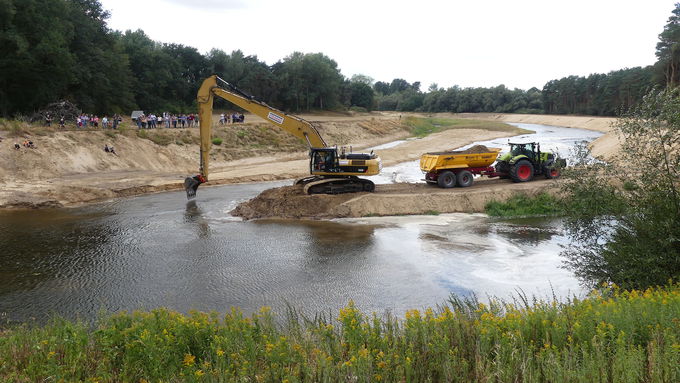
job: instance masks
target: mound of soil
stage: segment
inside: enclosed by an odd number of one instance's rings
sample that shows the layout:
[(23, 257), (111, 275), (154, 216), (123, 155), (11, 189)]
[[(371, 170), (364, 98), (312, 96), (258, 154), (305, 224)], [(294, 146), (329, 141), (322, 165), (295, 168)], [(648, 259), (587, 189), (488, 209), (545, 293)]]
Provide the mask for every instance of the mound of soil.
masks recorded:
[(464, 153), (486, 153), (491, 151), (489, 148), (484, 145), (475, 145), (465, 150), (459, 152)]
[(416, 184), (401, 183), (382, 185), (377, 185), (374, 193), (351, 193), (336, 195), (305, 195), (301, 186), (287, 186), (266, 190), (256, 197), (237, 206), (230, 214), (247, 219), (271, 218), (298, 219), (320, 219), (377, 216), (384, 216), (465, 212), (483, 212), (486, 204), (492, 200), (504, 201), (518, 193), (533, 195), (548, 190), (556, 185), (554, 180), (536, 180), (532, 182), (515, 184), (506, 180), (492, 179), (479, 179), (472, 187), (444, 189), (422, 183)]
[(426, 154), (429, 154), (435, 155), (456, 154), (467, 154), (486, 153), (493, 152), (489, 148), (484, 145), (476, 145), (464, 150), (460, 150), (456, 151), (454, 150), (442, 152), (432, 152)]
[(322, 218), (337, 217), (337, 213), (331, 213), (332, 210), (339, 205), (357, 196), (358, 193), (352, 193), (337, 195), (327, 195), (323, 194), (311, 195), (304, 194), (302, 185), (295, 185), (269, 189), (266, 190), (256, 197), (246, 202), (239, 204), (235, 209), (230, 212), (231, 215), (241, 217), (247, 220), (261, 218), (291, 218), (295, 219), (306, 218), (318, 219)]

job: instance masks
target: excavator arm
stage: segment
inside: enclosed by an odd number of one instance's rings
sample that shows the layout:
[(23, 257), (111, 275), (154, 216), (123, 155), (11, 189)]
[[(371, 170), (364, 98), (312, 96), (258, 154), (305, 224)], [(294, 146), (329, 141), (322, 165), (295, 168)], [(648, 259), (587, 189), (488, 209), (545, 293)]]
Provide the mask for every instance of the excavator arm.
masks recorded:
[[(194, 198), (199, 185), (208, 181), (210, 153), (212, 142), (212, 123), (213, 101), (216, 96), (224, 99), (260, 117), (268, 122), (305, 141), (312, 148), (324, 148), (328, 146), (315, 127), (308, 122), (298, 117), (288, 115), (281, 111), (255, 99), (239, 89), (216, 76), (212, 75), (204, 80), (198, 92), (197, 99), (199, 110), (200, 142), (200, 163), (199, 174), (184, 180), (188, 198)], [(218, 80), (225, 86), (223, 87), (218, 86)]]

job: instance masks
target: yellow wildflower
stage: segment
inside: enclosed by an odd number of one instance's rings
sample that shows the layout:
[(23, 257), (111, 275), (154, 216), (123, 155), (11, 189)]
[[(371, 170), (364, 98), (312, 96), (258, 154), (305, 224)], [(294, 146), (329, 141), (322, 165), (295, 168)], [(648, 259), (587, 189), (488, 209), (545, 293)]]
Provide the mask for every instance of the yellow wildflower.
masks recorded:
[(216, 352), (217, 356), (222, 356), (224, 355), (224, 351), (222, 349), (218, 349)]
[(190, 366), (194, 365), (195, 361), (195, 356), (194, 356), (190, 354), (186, 354), (184, 355), (183, 364), (186, 366)]
[(203, 371), (199, 369), (200, 370), (195, 371), (194, 375), (195, 374), (198, 378), (199, 377), (205, 374), (204, 373)]

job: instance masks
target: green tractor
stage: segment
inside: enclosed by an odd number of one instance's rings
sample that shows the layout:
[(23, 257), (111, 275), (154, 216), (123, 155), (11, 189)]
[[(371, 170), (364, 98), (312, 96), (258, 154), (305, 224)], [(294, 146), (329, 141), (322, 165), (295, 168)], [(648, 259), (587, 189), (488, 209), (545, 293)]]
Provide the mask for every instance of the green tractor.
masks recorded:
[(566, 161), (549, 152), (541, 152), (539, 143), (509, 143), (510, 147), (510, 152), (498, 157), (495, 169), (500, 178), (510, 178), (515, 182), (524, 182), (531, 181), (537, 175), (543, 174), (545, 178), (551, 179), (559, 177), (561, 169), (566, 166)]

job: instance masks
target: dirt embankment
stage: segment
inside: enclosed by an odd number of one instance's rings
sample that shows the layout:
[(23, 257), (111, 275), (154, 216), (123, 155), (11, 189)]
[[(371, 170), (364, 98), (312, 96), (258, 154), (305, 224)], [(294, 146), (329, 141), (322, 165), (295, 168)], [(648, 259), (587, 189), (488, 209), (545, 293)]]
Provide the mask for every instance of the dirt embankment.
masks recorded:
[[(0, 204), (0, 208), (57, 207), (153, 192), (180, 189), (184, 178), (198, 171), (199, 136), (198, 129), (154, 129), (139, 131), (130, 128), (119, 130), (74, 130), (62, 131), (33, 127), (15, 136), (0, 130)], [(213, 136), (224, 139), (222, 145), (214, 145), (211, 155), (211, 184), (264, 181), (297, 177), (306, 174), (307, 147), (305, 143), (252, 115), (247, 115), (247, 123), (213, 127)], [(404, 138), (409, 135), (407, 127), (401, 124), (398, 118), (390, 115), (372, 114), (355, 116), (306, 116), (329, 142), (340, 145), (374, 145)], [(20, 144), (25, 140), (32, 140), (37, 147), (14, 149), (15, 142)], [(114, 146), (117, 154), (105, 153), (104, 145)]]
[[(0, 208), (65, 206), (153, 192), (181, 189), (183, 179), (197, 171), (198, 155), (198, 129), (164, 129), (150, 130), (140, 135), (134, 128), (123, 132), (95, 131), (42, 132), (37, 128), (17, 137), (8, 137), (8, 132), (0, 132), (4, 139), (0, 144)], [(214, 135), (223, 139), (223, 145), (212, 146), (210, 185), (295, 178), (306, 175), (308, 166), (306, 145), (272, 127), (258, 117), (247, 115), (248, 123), (215, 127)], [(482, 208), (457, 202), (444, 209), (436, 188), (412, 189), (407, 185), (396, 191), (384, 186), (378, 187), (378, 192), (367, 196), (339, 196), (332, 205), (339, 205), (318, 216), (347, 216), (409, 214), (429, 211), (478, 211)], [(409, 131), (397, 113), (370, 113), (372, 114), (325, 116), (302, 116), (316, 125), (328, 143), (341, 145), (351, 145), (357, 150), (409, 137)], [(450, 150), (476, 141), (508, 136), (515, 133), (463, 128), (447, 130), (379, 151), (385, 166), (418, 159), (423, 152)], [(604, 129), (594, 118), (572, 117), (566, 122), (562, 116), (540, 116), (540, 121), (534, 120), (537, 116), (507, 115), (447, 115), (442, 117), (482, 118), (501, 121), (538, 123), (594, 129)], [(37, 149), (13, 149), (15, 141), (21, 143), (26, 138), (37, 144)], [(116, 146), (117, 156), (103, 150), (105, 144)], [(421, 201), (422, 209), (409, 205), (406, 200)], [(464, 194), (470, 196), (478, 192), (469, 189)], [(378, 211), (369, 211), (377, 206), (385, 206)], [(319, 201), (328, 196), (312, 196)], [(481, 182), (473, 188), (483, 188)]]
[(486, 204), (493, 200), (503, 201), (519, 193), (530, 195), (534, 195), (544, 191), (553, 192), (559, 190), (557, 180), (537, 180), (529, 183), (515, 184), (508, 180), (490, 179), (479, 179), (472, 187), (464, 188), (443, 189), (426, 184), (409, 184), (405, 183), (377, 185), (374, 193), (359, 193), (335, 195), (305, 195), (301, 186), (288, 186), (266, 190), (256, 197), (237, 206), (230, 214), (247, 219), (269, 218), (306, 219), (320, 219), (377, 216), (432, 214), (463, 212), (483, 212)]

